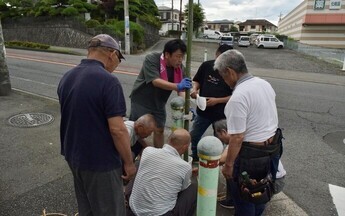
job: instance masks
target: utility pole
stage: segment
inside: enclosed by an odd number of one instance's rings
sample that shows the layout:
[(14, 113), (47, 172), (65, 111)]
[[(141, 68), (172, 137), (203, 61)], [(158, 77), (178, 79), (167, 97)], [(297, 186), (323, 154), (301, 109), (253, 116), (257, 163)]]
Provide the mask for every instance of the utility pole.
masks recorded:
[(173, 5), (174, 0), (172, 0), (172, 4), (171, 13), (171, 19), (172, 29), (170, 30), (174, 30), (174, 20), (173, 16), (174, 8), (174, 3)]
[(0, 96), (6, 96), (10, 94), (11, 90), (11, 86), (8, 68), (7, 66), (5, 52), (5, 48), (3, 34), (1, 22), (1, 18), (0, 21)]
[(182, 0), (180, 0), (180, 7), (179, 22), (179, 27), (180, 25), (179, 29), (181, 35), (182, 27)]
[(124, 0), (124, 6), (125, 22), (125, 52), (128, 56), (130, 53), (130, 28), (129, 15), (128, 0)]

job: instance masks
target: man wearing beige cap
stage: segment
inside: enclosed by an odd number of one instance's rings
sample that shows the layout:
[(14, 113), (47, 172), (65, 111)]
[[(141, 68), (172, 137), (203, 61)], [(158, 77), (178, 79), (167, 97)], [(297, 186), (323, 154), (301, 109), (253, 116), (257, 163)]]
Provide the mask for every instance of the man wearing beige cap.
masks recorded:
[[(110, 73), (117, 67), (123, 58), (117, 42), (110, 35), (101, 34), (91, 39), (89, 43), (87, 59), (83, 59), (80, 64), (66, 73), (60, 81), (57, 91), (61, 108), (61, 123), (60, 127), (61, 153), (65, 158), (73, 174), (76, 197), (77, 197), (79, 216), (94, 215), (125, 215), (125, 208), (122, 185), (122, 179), (127, 180), (131, 179), (136, 172), (131, 153), (129, 135), (123, 120), (126, 113), (126, 106), (122, 88), (118, 79)], [(122, 169), (121, 158), (123, 161), (124, 175)]]

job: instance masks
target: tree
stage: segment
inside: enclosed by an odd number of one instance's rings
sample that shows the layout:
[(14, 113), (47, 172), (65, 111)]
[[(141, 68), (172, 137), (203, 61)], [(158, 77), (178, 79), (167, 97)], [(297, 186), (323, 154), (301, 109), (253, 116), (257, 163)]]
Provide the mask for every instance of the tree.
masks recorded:
[(238, 28), (236, 26), (232, 25), (230, 29), (230, 32), (238, 32)]
[(0, 96), (5, 96), (10, 94), (11, 89), (11, 85), (9, 75), (9, 73), (5, 57), (4, 41), (2, 29), (1, 20), (0, 21)]
[[(155, 0), (129, 0), (129, 15), (130, 21), (136, 22), (137, 17), (138, 18), (142, 20), (159, 28), (161, 27), (161, 24), (158, 18), (159, 14), (158, 9), (154, 1)], [(119, 20), (124, 20), (124, 0), (117, 0), (115, 8), (115, 13), (117, 14), (116, 18)]]
[[(195, 3), (193, 3), (193, 29), (196, 33), (197, 36), (198, 34), (199, 27), (202, 27), (205, 17), (204, 9), (202, 8), (201, 4)], [(185, 5), (185, 9), (184, 14), (185, 12), (185, 17), (187, 17), (187, 23), (188, 21), (188, 12), (189, 4)]]

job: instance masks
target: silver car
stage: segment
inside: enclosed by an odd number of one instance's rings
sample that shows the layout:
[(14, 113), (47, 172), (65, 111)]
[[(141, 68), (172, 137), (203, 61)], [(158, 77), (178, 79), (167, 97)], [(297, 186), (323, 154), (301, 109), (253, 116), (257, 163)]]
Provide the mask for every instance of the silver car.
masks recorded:
[(221, 40), (219, 44), (220, 45), (221, 45), (225, 44), (230, 46), (233, 47), (233, 37), (231, 36), (223, 36), (222, 38), (221, 36)]
[(241, 46), (246, 47), (250, 46), (250, 44), (249, 37), (247, 36), (241, 36), (238, 41), (238, 46)]

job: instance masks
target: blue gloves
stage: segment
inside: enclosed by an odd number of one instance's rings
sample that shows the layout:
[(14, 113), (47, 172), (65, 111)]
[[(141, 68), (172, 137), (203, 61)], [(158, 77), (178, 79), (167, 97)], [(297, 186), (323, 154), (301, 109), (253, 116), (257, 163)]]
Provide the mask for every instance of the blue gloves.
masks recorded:
[(177, 84), (177, 88), (179, 92), (185, 90), (185, 89), (189, 89), (192, 88), (192, 80), (189, 78), (184, 78), (181, 82)]

